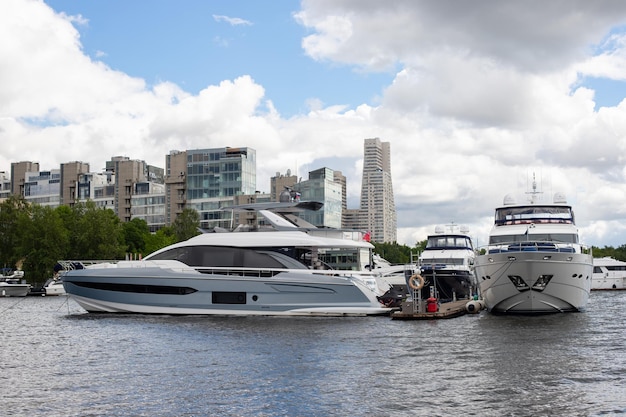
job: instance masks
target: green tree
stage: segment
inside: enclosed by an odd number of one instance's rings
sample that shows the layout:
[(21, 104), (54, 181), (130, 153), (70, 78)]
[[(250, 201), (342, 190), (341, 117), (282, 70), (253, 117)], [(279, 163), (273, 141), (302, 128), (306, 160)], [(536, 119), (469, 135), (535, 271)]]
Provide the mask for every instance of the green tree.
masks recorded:
[(176, 243), (177, 240), (172, 227), (167, 227), (167, 226), (158, 230), (156, 233), (146, 236), (145, 245), (145, 253), (149, 254), (166, 246)]
[(128, 253), (139, 254), (146, 254), (146, 240), (149, 235), (150, 237), (150, 231), (146, 220), (135, 218), (130, 221), (122, 224), (123, 238), (126, 247), (125, 251)]
[(200, 220), (198, 212), (195, 209), (185, 208), (182, 213), (177, 216), (172, 227), (177, 240), (178, 241), (184, 241), (189, 239), (194, 236), (198, 235), (200, 233), (198, 229), (200, 224)]
[(77, 224), (74, 233), (72, 233), (72, 244), (75, 250), (76, 259), (86, 260), (123, 259), (125, 251), (123, 239), (121, 223), (119, 219), (112, 210), (106, 209), (98, 208), (92, 200), (85, 203), (76, 204), (73, 208), (76, 212), (75, 217)]
[(31, 217), (20, 219), (20, 242), (18, 247), (20, 254), (24, 257), (23, 268), (25, 272), (25, 277), (32, 283), (43, 283), (53, 275), (53, 268), (57, 261), (66, 257), (69, 244), (69, 235), (58, 212), (49, 207), (45, 207), (38, 205), (33, 205)]
[(401, 245), (396, 242), (390, 243), (382, 243), (372, 242), (375, 248), (374, 251), (376, 253), (386, 260), (392, 264), (405, 264), (409, 263), (411, 250), (407, 245)]
[(15, 268), (17, 263), (20, 262), (23, 257), (19, 251), (20, 229), (20, 223), (29, 218), (31, 210), (31, 206), (23, 197), (12, 195), (0, 204), (0, 267), (4, 267)]

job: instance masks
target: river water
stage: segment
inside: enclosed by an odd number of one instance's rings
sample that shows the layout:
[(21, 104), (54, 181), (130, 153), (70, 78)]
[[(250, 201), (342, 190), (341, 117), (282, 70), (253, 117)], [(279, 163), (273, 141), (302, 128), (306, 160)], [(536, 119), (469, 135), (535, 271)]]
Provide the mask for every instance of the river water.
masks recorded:
[(486, 312), (438, 321), (398, 321), (385, 317), (330, 318), (213, 317), (88, 314), (67, 297), (0, 298), (0, 368), (1, 416), (432, 416), (605, 416), (626, 414), (626, 292), (593, 292), (586, 312), (530, 317), (494, 316)]

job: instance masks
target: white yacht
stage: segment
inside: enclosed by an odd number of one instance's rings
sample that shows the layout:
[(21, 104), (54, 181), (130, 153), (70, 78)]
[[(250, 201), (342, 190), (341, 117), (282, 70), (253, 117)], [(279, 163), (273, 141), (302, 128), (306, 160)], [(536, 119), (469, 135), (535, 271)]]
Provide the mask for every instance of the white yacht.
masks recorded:
[(66, 270), (61, 272), (61, 278), (66, 292), (88, 312), (112, 312), (166, 314), (231, 315), (374, 315), (387, 314), (392, 310), (379, 300), (388, 288), (379, 288), (375, 275), (365, 267), (371, 265), (373, 245), (361, 240), (333, 237), (338, 231), (319, 229), (315, 233), (302, 231), (285, 219), (265, 210), (258, 211), (275, 226), (276, 231), (205, 233), (159, 250), (139, 261), (123, 261), (89, 265), (75, 261), (60, 261)]
[(489, 244), (476, 259), (476, 272), (482, 297), (488, 310), (495, 313), (520, 313), (525, 314), (581, 311), (585, 309), (591, 289), (593, 267), (591, 251), (580, 243), (572, 208), (567, 203), (564, 195), (560, 193), (555, 194), (553, 203), (545, 204), (537, 202), (536, 184), (534, 180), (529, 204), (516, 204), (510, 196), (505, 197), (503, 206), (495, 209), (495, 221), (489, 237)]
[(12, 270), (4, 267), (0, 276), (0, 296), (5, 297), (25, 297), (29, 292), (32, 286), (23, 279), (24, 275), (24, 271), (20, 270)]
[(418, 256), (418, 266), (424, 281), (423, 287), (430, 290), (426, 297), (433, 296), (441, 301), (450, 301), (458, 299), (468, 299), (478, 292), (476, 279), (474, 271), (475, 253), (468, 227), (453, 224), (442, 226), (436, 226), (434, 234), (428, 236), (425, 250)]
[(591, 290), (626, 290), (626, 262), (620, 261), (611, 257), (593, 258), (593, 264), (594, 266)]

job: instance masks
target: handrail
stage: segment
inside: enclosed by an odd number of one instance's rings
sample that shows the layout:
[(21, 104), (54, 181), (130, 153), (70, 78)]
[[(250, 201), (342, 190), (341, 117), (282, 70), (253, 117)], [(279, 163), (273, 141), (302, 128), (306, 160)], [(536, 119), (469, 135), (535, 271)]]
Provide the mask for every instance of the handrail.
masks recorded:
[(585, 245), (578, 243), (555, 241), (538, 241), (530, 240), (528, 241), (520, 241), (500, 242), (492, 244), (483, 245), (477, 248), (479, 253), (483, 250), (488, 253), (524, 252), (526, 251), (549, 252), (583, 253), (590, 253), (591, 249)]

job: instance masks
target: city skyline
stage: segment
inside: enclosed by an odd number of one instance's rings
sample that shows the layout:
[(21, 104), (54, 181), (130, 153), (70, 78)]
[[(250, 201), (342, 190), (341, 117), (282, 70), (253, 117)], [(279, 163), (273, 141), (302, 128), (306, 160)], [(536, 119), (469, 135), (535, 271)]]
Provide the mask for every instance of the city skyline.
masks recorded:
[[(138, 217), (145, 220), (153, 233), (163, 226), (170, 225), (185, 208), (192, 208), (198, 213), (201, 227), (207, 230), (233, 227), (232, 219), (222, 211), (224, 207), (257, 202), (278, 201), (284, 188), (297, 193), (298, 199), (321, 202), (323, 207), (319, 211), (301, 213), (302, 219), (319, 227), (365, 231), (375, 242), (397, 242), (397, 227), (391, 173), (390, 143), (371, 138), (363, 141), (364, 161), (360, 205), (353, 209), (346, 206), (346, 179), (341, 172), (325, 167), (310, 171), (307, 180), (290, 175), (289, 169), (285, 176), (278, 172), (271, 179), (270, 192), (260, 192), (256, 186), (256, 150), (248, 147), (233, 147), (171, 151), (165, 158), (165, 168), (150, 165), (138, 158), (115, 156), (106, 162), (104, 172), (92, 172), (88, 163), (77, 161), (62, 163), (59, 168), (45, 168), (35, 161), (20, 161), (11, 164), (11, 175), (7, 176), (5, 171), (1, 171), (0, 200), (12, 194), (23, 196), (27, 201), (47, 206), (72, 205), (80, 201), (93, 200), (98, 207), (112, 209), (123, 223)], [(239, 218), (245, 225), (256, 222), (254, 215), (251, 219)]]

